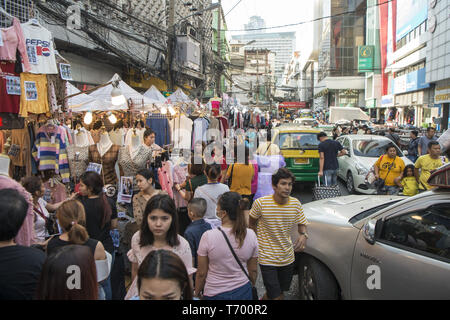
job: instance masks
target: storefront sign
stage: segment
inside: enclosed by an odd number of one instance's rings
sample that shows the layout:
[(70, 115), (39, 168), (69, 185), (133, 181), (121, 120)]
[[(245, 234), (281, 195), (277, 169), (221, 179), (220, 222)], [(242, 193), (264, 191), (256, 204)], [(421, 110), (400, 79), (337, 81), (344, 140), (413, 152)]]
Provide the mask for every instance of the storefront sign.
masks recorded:
[(306, 108), (306, 102), (284, 102), (279, 105), (280, 108)]
[(450, 81), (443, 81), (445, 82), (438, 83), (436, 84), (435, 91), (435, 95), (434, 100), (435, 104), (450, 103)]
[(387, 95), (382, 97), (381, 104), (382, 108), (386, 108), (394, 106), (394, 96), (392, 95)]
[(431, 87), (426, 81), (426, 72), (425, 67), (421, 69), (417, 70), (402, 76), (398, 77), (393, 80), (393, 94), (397, 94), (419, 90)]
[(376, 104), (376, 99), (369, 99), (371, 100), (367, 100), (366, 103), (366, 107), (367, 109), (371, 109), (376, 108), (377, 102)]
[(374, 68), (374, 53), (375, 47), (371, 45), (367, 45), (369, 46), (359, 46), (358, 49), (359, 53), (358, 58), (358, 72), (372, 72)]

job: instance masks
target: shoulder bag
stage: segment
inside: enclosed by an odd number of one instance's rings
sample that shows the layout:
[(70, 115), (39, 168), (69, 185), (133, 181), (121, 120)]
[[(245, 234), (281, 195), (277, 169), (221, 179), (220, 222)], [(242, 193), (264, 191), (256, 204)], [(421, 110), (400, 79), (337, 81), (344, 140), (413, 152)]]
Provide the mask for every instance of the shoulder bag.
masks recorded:
[[(385, 187), (385, 181), (387, 178), (395, 162), (396, 158), (396, 156), (393, 161), (389, 167), (388, 173), (387, 174), (385, 178), (383, 179), (380, 178), (375, 181), (375, 183), (376, 189), (378, 194), (382, 192), (384, 192), (383, 191)], [(383, 159), (382, 157), (381, 161)], [(384, 155), (383, 156), (384, 158)]]
[(40, 209), (41, 208), (33, 207), (34, 212), (40, 216), (45, 222), (45, 226), (47, 231), (50, 237), (51, 236), (55, 234), (59, 234), (58, 229), (56, 226), (56, 219), (50, 213), (49, 217), (46, 217)]
[(228, 238), (223, 230), (219, 227), (218, 230), (220, 230), (222, 233), (227, 243), (227, 244), (235, 259), (246, 276), (249, 280), (252, 286), (252, 296), (253, 300), (259, 300), (258, 296), (257, 289), (252, 283), (250, 278), (247, 272), (240, 261), (230, 243)]
[(231, 189), (233, 174), (234, 168), (234, 164), (232, 164), (232, 167), (230, 176), (228, 180), (228, 183), (227, 183), (230, 189)]

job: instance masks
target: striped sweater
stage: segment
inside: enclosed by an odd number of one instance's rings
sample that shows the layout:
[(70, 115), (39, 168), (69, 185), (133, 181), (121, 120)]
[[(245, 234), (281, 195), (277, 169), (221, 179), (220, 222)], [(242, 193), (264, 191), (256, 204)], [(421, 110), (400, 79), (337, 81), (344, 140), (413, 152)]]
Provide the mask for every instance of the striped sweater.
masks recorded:
[[(63, 182), (66, 183), (70, 181), (70, 172), (66, 147), (63, 132), (59, 126), (54, 130), (50, 130), (43, 127), (39, 129), (37, 134), (35, 144), (33, 148), (33, 156), (38, 164), (38, 168), (40, 171), (49, 170), (55, 170), (55, 174), (60, 174)], [(55, 137), (53, 141), (51, 136)]]

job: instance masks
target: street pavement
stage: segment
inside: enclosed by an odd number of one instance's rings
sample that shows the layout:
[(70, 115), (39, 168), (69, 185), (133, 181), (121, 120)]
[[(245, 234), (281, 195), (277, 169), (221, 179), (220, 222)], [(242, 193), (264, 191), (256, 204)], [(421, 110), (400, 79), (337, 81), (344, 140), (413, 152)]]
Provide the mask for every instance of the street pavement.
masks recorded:
[[(307, 184), (296, 183), (292, 192), (292, 196), (300, 200), (301, 203), (304, 204), (311, 202), (313, 197), (312, 192), (313, 185)], [(285, 300), (299, 300), (299, 289), (298, 276), (294, 275), (289, 292), (285, 293)], [(265, 294), (265, 290), (259, 267), (258, 268), (258, 277), (256, 283), (258, 294), (260, 298)], [(338, 178), (338, 183), (340, 187), (342, 196), (344, 196), (349, 194), (345, 186), (345, 183)]]

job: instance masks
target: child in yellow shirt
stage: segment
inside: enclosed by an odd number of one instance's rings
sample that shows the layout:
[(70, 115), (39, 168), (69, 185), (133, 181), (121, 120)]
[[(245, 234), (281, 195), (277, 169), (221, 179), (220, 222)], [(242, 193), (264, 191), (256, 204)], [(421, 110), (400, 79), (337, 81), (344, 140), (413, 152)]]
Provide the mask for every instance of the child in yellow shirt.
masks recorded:
[(407, 165), (404, 170), (403, 174), (397, 178), (395, 180), (396, 185), (403, 189), (403, 195), (408, 196), (414, 196), (418, 194), (419, 192), (419, 186), (414, 174), (414, 165)]

